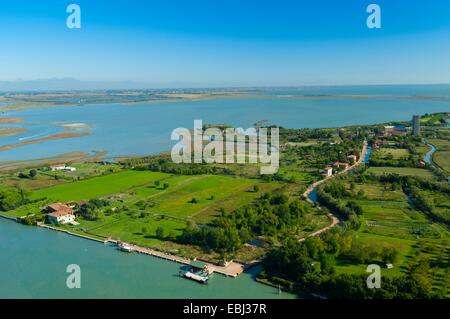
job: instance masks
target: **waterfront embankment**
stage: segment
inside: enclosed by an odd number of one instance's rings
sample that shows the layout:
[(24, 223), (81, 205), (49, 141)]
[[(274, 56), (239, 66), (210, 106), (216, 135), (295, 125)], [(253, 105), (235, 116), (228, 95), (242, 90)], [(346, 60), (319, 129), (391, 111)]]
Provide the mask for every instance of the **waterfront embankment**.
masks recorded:
[[(130, 244), (127, 245), (131, 247), (131, 251), (134, 252), (159, 258), (185, 265), (189, 265), (191, 263), (192, 259), (182, 257), (170, 254), (149, 248)], [(209, 268), (216, 273), (230, 277), (236, 277), (243, 273), (245, 269), (245, 265), (234, 261), (229, 262), (224, 265), (220, 265), (206, 261), (203, 261)], [(102, 239), (69, 231), (69, 230), (49, 225), (42, 223), (38, 223), (37, 226), (43, 228), (64, 233), (68, 235), (74, 236), (104, 244), (110, 243), (117, 245), (119, 241), (109, 238)], [(0, 217), (10, 220), (16, 221), (16, 218), (5, 216), (0, 214)]]

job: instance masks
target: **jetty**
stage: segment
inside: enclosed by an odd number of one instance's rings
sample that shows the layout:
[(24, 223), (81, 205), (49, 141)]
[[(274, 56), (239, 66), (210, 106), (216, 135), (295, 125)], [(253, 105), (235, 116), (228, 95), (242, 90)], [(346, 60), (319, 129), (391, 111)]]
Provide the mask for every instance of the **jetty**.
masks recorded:
[[(184, 265), (190, 265), (192, 261), (195, 261), (196, 259), (191, 260), (191, 259), (169, 254), (149, 248), (139, 246), (126, 243), (110, 238), (100, 239), (85, 235), (69, 231), (69, 230), (47, 225), (43, 223), (37, 223), (36, 226), (47, 229), (63, 233), (85, 239), (105, 244), (112, 244), (117, 245), (119, 249), (125, 247), (126, 247), (125, 252), (135, 252), (156, 257), (178, 263)], [(206, 261), (201, 261), (206, 264), (209, 270), (216, 273), (230, 277), (237, 277), (246, 269), (244, 264), (232, 261), (223, 265), (214, 264)], [(0, 218), (4, 218), (13, 221), (17, 221), (17, 218), (6, 216), (0, 213)]]
[[(184, 265), (190, 265), (196, 259), (192, 260), (191, 259), (169, 254), (149, 248), (137, 246), (131, 244), (127, 244), (131, 251), (143, 254), (152, 256), (178, 263)], [(204, 261), (202, 261), (207, 267), (211, 271), (223, 275), (231, 277), (236, 277), (240, 275), (244, 270), (244, 265), (233, 261), (226, 264), (222, 266)], [(108, 240), (113, 243), (118, 244), (118, 242), (114, 240)]]

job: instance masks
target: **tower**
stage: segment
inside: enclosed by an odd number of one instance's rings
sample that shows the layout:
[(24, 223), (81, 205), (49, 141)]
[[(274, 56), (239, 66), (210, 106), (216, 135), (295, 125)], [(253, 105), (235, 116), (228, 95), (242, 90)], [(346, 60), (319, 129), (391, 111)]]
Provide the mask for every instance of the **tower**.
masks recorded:
[(420, 136), (420, 115), (413, 115), (413, 135), (416, 136)]

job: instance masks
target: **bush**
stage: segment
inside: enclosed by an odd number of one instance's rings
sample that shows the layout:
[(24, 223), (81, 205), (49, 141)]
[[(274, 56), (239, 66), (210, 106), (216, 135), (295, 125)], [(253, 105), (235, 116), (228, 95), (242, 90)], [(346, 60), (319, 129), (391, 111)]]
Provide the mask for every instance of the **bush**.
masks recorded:
[(156, 238), (157, 238), (161, 240), (165, 238), (165, 232), (164, 227), (163, 229), (160, 225), (156, 230)]
[(0, 189), (0, 211), (7, 211), (15, 209), (22, 205), (23, 205), (29, 202), (28, 198), (29, 194), (28, 192), (20, 188), (9, 187), (7, 188)]

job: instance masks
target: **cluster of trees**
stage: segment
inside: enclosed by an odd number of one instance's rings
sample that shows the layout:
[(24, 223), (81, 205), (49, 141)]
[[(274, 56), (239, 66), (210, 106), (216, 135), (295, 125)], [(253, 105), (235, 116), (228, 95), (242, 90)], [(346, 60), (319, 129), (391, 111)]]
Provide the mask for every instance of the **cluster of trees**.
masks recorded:
[(28, 178), (33, 179), (37, 176), (37, 171), (35, 169), (31, 169), (28, 173), (22, 172), (21, 171), (18, 175), (19, 178), (23, 178), (23, 179), (27, 178), (28, 180)]
[(403, 176), (396, 174), (392, 174), (379, 175), (368, 173), (363, 175), (361, 174), (356, 175), (353, 177), (356, 182), (363, 183), (367, 181), (372, 181), (376, 182), (394, 184), (401, 185), (401, 187), (410, 186), (414, 186), (419, 188), (419, 189), (432, 191), (439, 192), (446, 194), (450, 194), (450, 186), (446, 183), (442, 183), (436, 182), (432, 180), (418, 177), (414, 176)]
[(335, 180), (335, 181), (319, 188), (317, 194), (317, 198), (320, 204), (328, 209), (332, 213), (340, 217), (345, 222), (346, 226), (350, 229), (359, 229), (360, 223), (358, 216), (363, 214), (362, 207), (353, 201), (345, 201), (341, 199), (348, 197), (352, 195), (345, 187), (344, 183), (339, 180)]
[[(161, 185), (161, 181), (158, 180), (154, 182), (156, 188), (160, 187)], [(162, 187), (164, 190), (168, 188), (169, 187), (169, 183), (165, 182), (164, 182), (162, 186)]]
[(403, 158), (397, 159), (393, 159), (391, 154), (391, 156), (387, 155), (389, 156), (385, 158), (381, 158), (376, 156), (372, 156), (369, 162), (370, 167), (371, 166), (378, 167), (416, 167), (417, 165), (417, 160), (416, 160), (412, 157)]
[(446, 214), (441, 214), (437, 212), (433, 203), (429, 198), (422, 194), (419, 188), (415, 186), (406, 186), (404, 190), (406, 194), (408, 194), (410, 200), (413, 206), (418, 210), (425, 214), (430, 218), (436, 221), (450, 226), (450, 217)]
[(377, 260), (381, 261), (385, 263), (393, 263), (397, 260), (398, 256), (398, 252), (395, 248), (391, 247), (383, 247), (355, 241), (357, 242), (353, 242), (349, 249), (342, 254), (347, 260), (351, 260), (357, 263), (362, 264), (366, 264)]
[(192, 175), (209, 174), (213, 174), (234, 175), (233, 171), (225, 167), (222, 167), (205, 164), (193, 164), (185, 163), (179, 164), (173, 163), (169, 155), (159, 155), (155, 156), (151, 156), (140, 158), (128, 159), (122, 162), (122, 165), (127, 168), (133, 168), (139, 170), (146, 170), (181, 175)]
[(92, 199), (87, 202), (81, 204), (78, 211), (79, 213), (84, 219), (89, 220), (98, 220), (103, 218), (104, 216), (101, 209), (108, 206), (112, 204), (109, 201), (100, 199)]
[(446, 225), (450, 225), (450, 219), (444, 214), (439, 214), (435, 208), (433, 203), (428, 197), (423, 194), (424, 190), (443, 194), (450, 195), (450, 187), (447, 182), (443, 183), (433, 181), (433, 180), (410, 176), (401, 176), (397, 174), (391, 174), (380, 176), (372, 174), (364, 174), (366, 175), (354, 176), (356, 181), (363, 182), (368, 180), (375, 181), (385, 184), (390, 184), (393, 188), (401, 187), (406, 195), (407, 194), (413, 206), (418, 210), (422, 212), (431, 218)]
[[(263, 260), (263, 271), (260, 276), (276, 283), (284, 285), (284, 287), (300, 294), (317, 294), (330, 298), (356, 298), (360, 299), (385, 298), (428, 298), (432, 296), (430, 287), (415, 276), (403, 276), (392, 279), (383, 277), (381, 289), (368, 289), (366, 283), (367, 275), (336, 274), (335, 264), (338, 258), (348, 258), (349, 254), (355, 254), (355, 247), (362, 246), (359, 242), (354, 240), (349, 234), (342, 231), (336, 231), (324, 234), (320, 237), (310, 237), (303, 243), (291, 240), (281, 247), (270, 251)], [(393, 261), (397, 252), (392, 248), (386, 248), (387, 252), (380, 252), (366, 258), (361, 258), (361, 262), (384, 263)], [(374, 247), (369, 247), (366, 243), (365, 250), (374, 251)]]
[(222, 211), (222, 215), (214, 220), (212, 225), (200, 227), (191, 224), (185, 229), (183, 233), (178, 239), (181, 243), (195, 244), (208, 250), (210, 249), (222, 252), (230, 252), (234, 251), (253, 238), (260, 236), (268, 238), (274, 237), (283, 238), (288, 234), (295, 233), (296, 229), (304, 224), (304, 217), (312, 208), (305, 203), (298, 200), (294, 200), (290, 201), (284, 194), (264, 194), (255, 204), (240, 208), (232, 213), (227, 214)]
[(243, 244), (242, 240), (244, 237), (248, 237), (248, 234), (240, 234), (236, 227), (230, 226), (225, 228), (211, 227), (208, 226), (200, 227), (190, 224), (183, 232), (183, 233), (178, 239), (179, 242), (187, 244), (193, 244), (201, 247), (206, 250), (215, 250), (221, 252), (231, 252), (240, 248)]
[(292, 147), (287, 149), (284, 153), (282, 159), (282, 164), (291, 164), (299, 159), (308, 160), (309, 166), (321, 169), (326, 165), (328, 165), (337, 161), (342, 162), (347, 162), (347, 155), (355, 153), (358, 155), (361, 142), (348, 141), (337, 144), (332, 144), (325, 142), (318, 145), (313, 145), (298, 147)]
[(383, 277), (382, 284), (380, 289), (368, 289), (366, 281), (368, 275), (346, 274), (341, 274), (337, 275), (325, 276), (320, 277), (314, 276), (310, 276), (298, 284), (297, 289), (301, 291), (313, 292), (317, 294), (333, 299), (424, 299), (436, 298), (431, 290), (415, 277), (406, 275), (399, 276), (394, 278)]
[(408, 186), (410, 187), (406, 187), (406, 191), (409, 196), (410, 199), (415, 208), (422, 212), (426, 214), (431, 214), (434, 210), (434, 206), (433, 204), (427, 197), (423, 196), (418, 188), (414, 186)]
[(7, 211), (15, 209), (29, 202), (29, 192), (21, 188), (15, 187), (6, 187), (1, 189), (0, 190), (0, 211)]
[(332, 137), (333, 131), (330, 130), (317, 128), (318, 129), (292, 129), (280, 128), (280, 132), (281, 142), (304, 142), (310, 139), (328, 139)]
[(37, 216), (33, 214), (17, 218), (17, 222), (30, 226), (33, 225), (37, 225), (35, 224), (39, 221), (41, 221), (44, 219), (40, 216)]

